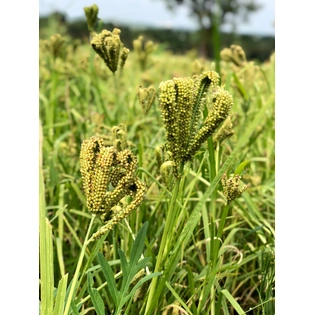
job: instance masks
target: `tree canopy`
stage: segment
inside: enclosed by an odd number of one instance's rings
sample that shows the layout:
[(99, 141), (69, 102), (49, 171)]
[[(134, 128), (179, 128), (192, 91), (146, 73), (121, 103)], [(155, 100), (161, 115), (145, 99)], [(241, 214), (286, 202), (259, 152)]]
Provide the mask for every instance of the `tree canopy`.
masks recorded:
[(191, 17), (197, 20), (201, 33), (201, 52), (204, 56), (209, 54), (209, 49), (213, 48), (213, 39), (218, 41), (217, 37), (221, 26), (225, 24), (235, 24), (236, 18), (239, 18), (246, 21), (249, 14), (261, 8), (261, 5), (254, 0), (163, 0), (169, 9), (174, 10), (177, 5), (184, 5), (189, 9)]

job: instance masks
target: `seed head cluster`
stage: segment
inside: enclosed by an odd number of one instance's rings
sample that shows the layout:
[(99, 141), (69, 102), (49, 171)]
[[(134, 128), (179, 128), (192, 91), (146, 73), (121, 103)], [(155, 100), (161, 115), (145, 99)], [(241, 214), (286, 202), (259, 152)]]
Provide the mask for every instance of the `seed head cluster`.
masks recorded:
[[(166, 132), (166, 150), (172, 153), (172, 159), (174, 166), (173, 170), (175, 177), (179, 178), (179, 165), (191, 160), (201, 146), (216, 130), (228, 116), (230, 110), (233, 104), (233, 98), (229, 93), (219, 86), (219, 75), (213, 71), (204, 71), (201, 75), (191, 77), (177, 78), (159, 83), (159, 98), (163, 121)], [(203, 122), (201, 129), (200, 126), (201, 118), (207, 100), (206, 96), (210, 90), (213, 104), (208, 113), (208, 115)]]
[(223, 194), (225, 195), (228, 204), (230, 203), (237, 198), (248, 188), (245, 184), (244, 187), (240, 189), (240, 183), (241, 177), (240, 175), (236, 175), (232, 176), (229, 178), (227, 178), (226, 174), (224, 174), (221, 180), (223, 188)]
[(143, 36), (139, 36), (138, 38), (133, 41), (133, 46), (135, 53), (136, 53), (139, 64), (142, 70), (145, 70), (148, 66), (149, 57), (154, 51), (156, 49), (156, 45), (150, 40), (145, 42)]
[[(126, 149), (122, 151), (118, 151), (114, 146), (106, 147), (103, 139), (98, 137), (93, 137), (82, 142), (80, 156), (80, 167), (83, 183), (84, 192), (86, 196), (88, 209), (94, 214), (98, 215), (105, 221), (105, 225), (98, 231), (92, 235), (91, 241), (93, 241), (102, 235), (107, 231), (112, 229), (119, 221), (126, 217), (135, 209), (140, 205), (144, 198), (146, 190), (146, 186), (136, 175), (137, 163), (137, 159), (130, 150)], [(128, 206), (124, 207), (116, 206), (127, 195), (132, 196), (133, 200)]]
[(118, 29), (114, 28), (115, 29), (111, 32), (107, 30), (103, 30), (100, 34), (96, 34), (92, 40), (91, 45), (94, 50), (103, 60), (109, 69), (110, 69), (114, 74), (120, 65), (121, 70), (125, 63), (129, 53), (129, 49), (123, 47), (123, 43), (121, 42), (119, 34), (122, 32)]
[(154, 87), (152, 86), (147, 87), (149, 88), (144, 88), (140, 85), (137, 89), (137, 95), (142, 108), (144, 114), (146, 115), (150, 109), (155, 99), (156, 95), (156, 91)]
[(114, 126), (112, 129), (112, 139), (113, 145), (118, 151), (122, 151), (128, 148), (127, 137), (127, 130), (125, 125), (123, 124), (119, 124), (119, 126)]
[(54, 34), (50, 36), (49, 40), (44, 40), (44, 46), (47, 51), (49, 51), (54, 60), (55, 59), (63, 56), (65, 51), (65, 38), (60, 34)]
[(245, 66), (247, 63), (246, 55), (242, 47), (237, 45), (231, 45), (230, 48), (226, 48), (221, 51), (220, 54), (221, 59), (225, 61), (234, 63), (236, 66), (241, 67)]
[(94, 27), (96, 23), (98, 16), (99, 9), (97, 5), (96, 4), (92, 4), (94, 5), (88, 7), (84, 7), (84, 10), (86, 18), (88, 29), (91, 33), (94, 29)]

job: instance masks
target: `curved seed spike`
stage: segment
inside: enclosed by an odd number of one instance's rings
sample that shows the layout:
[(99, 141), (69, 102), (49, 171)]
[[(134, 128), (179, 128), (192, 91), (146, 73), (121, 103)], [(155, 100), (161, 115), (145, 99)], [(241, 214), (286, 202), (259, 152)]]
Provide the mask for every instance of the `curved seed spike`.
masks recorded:
[(201, 146), (216, 130), (228, 116), (231, 108), (233, 104), (233, 100), (232, 96), (228, 92), (223, 89), (218, 87), (214, 93), (213, 92), (214, 102), (213, 106), (210, 110), (204, 122), (204, 126), (199, 130), (193, 141), (187, 151), (185, 158), (185, 160), (191, 160), (197, 151)]
[[(195, 136), (199, 125), (199, 121), (203, 111), (205, 104), (205, 97), (208, 92), (210, 88), (213, 88), (217, 86), (219, 82), (219, 76), (216, 72), (212, 71), (204, 71), (200, 76), (196, 76), (195, 80), (194, 89), (194, 103), (192, 115), (190, 124), (189, 143)], [(187, 150), (188, 144), (185, 149)]]
[[(180, 176), (180, 170), (185, 162), (192, 159), (193, 156), (201, 146), (204, 141), (215, 132), (215, 131), (227, 117), (233, 103), (231, 95), (223, 89), (218, 87), (219, 81), (219, 75), (213, 71), (204, 71), (201, 75), (188, 78), (176, 78), (166, 81), (160, 83), (159, 88), (160, 91), (159, 96), (160, 105), (164, 127), (166, 131), (166, 149), (171, 152), (171, 161), (174, 162), (174, 176), (178, 179)], [(200, 120), (206, 101), (206, 95), (209, 91), (213, 93), (214, 104), (207, 117), (204, 122), (204, 126), (198, 130), (200, 124)]]
[(120, 221), (125, 218), (142, 203), (143, 200), (147, 189), (145, 184), (143, 183), (137, 178), (134, 182), (132, 186), (130, 188), (130, 194), (134, 196), (134, 198), (132, 202), (125, 208), (119, 207), (114, 207), (112, 216), (109, 220), (105, 222), (105, 225), (100, 228), (97, 232), (93, 234), (89, 241), (89, 243), (94, 241), (104, 234), (108, 231), (113, 229), (116, 224)]
[(147, 114), (153, 103), (156, 96), (156, 91), (154, 87), (150, 86), (148, 88), (144, 88), (140, 85), (137, 89), (137, 93), (138, 97), (140, 103), (144, 114)]
[(130, 50), (128, 48), (124, 47), (121, 52), (120, 59), (121, 60), (120, 63), (120, 68), (123, 68), (128, 57)]
[(228, 139), (234, 134), (234, 130), (232, 129), (233, 125), (231, 121), (231, 119), (229, 115), (226, 120), (225, 120), (220, 128), (214, 133), (213, 138), (213, 143), (221, 145), (222, 143)]
[(242, 47), (237, 45), (231, 45), (230, 48), (225, 48), (220, 52), (220, 56), (222, 60), (229, 62), (233, 62), (236, 66), (241, 67), (245, 66), (247, 63), (246, 55)]
[[(114, 147), (106, 147), (103, 138), (93, 137), (83, 142), (81, 146), (80, 159), (80, 169), (82, 176), (84, 192), (86, 196), (88, 209), (93, 213), (98, 215), (106, 219), (105, 226), (92, 236), (93, 241), (110, 229), (119, 221), (140, 205), (144, 197), (146, 187), (136, 175), (137, 159), (130, 150), (126, 149), (119, 151)], [(133, 200), (128, 207), (118, 211), (117, 204), (127, 195), (132, 196)], [(115, 188), (111, 192), (109, 189), (109, 185)], [(122, 126), (119, 130), (124, 131)]]

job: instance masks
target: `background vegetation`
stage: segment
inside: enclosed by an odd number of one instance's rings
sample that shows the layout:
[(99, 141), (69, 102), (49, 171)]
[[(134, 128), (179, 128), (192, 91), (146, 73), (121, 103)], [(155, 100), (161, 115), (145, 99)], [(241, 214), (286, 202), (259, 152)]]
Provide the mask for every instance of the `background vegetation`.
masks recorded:
[[(176, 54), (183, 54), (192, 49), (196, 49), (199, 53), (201, 49), (201, 36), (200, 31), (193, 31), (170, 29), (164, 29), (145, 27), (129, 26), (122, 23), (114, 23), (103, 21), (101, 28), (111, 30), (116, 27), (122, 31), (121, 38), (126, 47), (132, 47), (132, 41), (140, 35), (145, 36), (147, 40), (151, 40), (156, 43), (159, 43), (162, 48), (168, 50)], [(248, 60), (256, 60), (262, 62), (269, 59), (270, 55), (274, 52), (275, 44), (275, 38), (272, 36), (256, 36), (233, 33), (223, 33), (220, 34), (220, 43), (221, 49), (228, 47), (233, 44), (239, 45), (245, 49)], [(66, 15), (58, 12), (45, 17), (39, 17), (40, 39), (46, 39), (51, 35), (57, 33), (68, 34), (72, 39), (76, 39), (82, 43), (86, 43), (89, 38), (89, 34), (87, 30), (86, 21), (82, 19), (72, 21), (68, 21)], [(205, 57), (214, 58), (213, 45), (210, 43)]]

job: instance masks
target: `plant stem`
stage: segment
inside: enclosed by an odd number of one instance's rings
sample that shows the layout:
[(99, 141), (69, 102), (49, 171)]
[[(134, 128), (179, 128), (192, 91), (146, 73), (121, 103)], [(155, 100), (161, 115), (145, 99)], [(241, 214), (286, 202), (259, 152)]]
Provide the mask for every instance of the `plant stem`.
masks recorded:
[[(217, 169), (216, 165), (219, 163), (216, 158), (217, 157), (216, 154), (213, 143), (212, 138), (211, 136), (208, 140), (208, 151), (209, 155), (210, 173), (210, 182), (211, 184), (214, 178), (215, 178), (217, 173)], [(212, 221), (215, 222), (216, 220), (216, 205), (217, 193), (217, 189), (215, 189), (212, 194), (211, 197), (211, 205), (210, 203), (211, 215)]]
[(200, 302), (198, 306), (197, 314), (201, 314), (204, 310), (205, 304), (210, 294), (211, 306), (211, 315), (215, 315), (216, 304), (215, 295), (216, 292), (215, 279), (218, 272), (218, 255), (220, 247), (220, 240), (222, 236), (224, 227), (226, 222), (227, 215), (230, 208), (227, 204), (223, 209), (218, 229), (215, 240), (213, 243), (213, 249), (211, 249), (212, 255), (212, 259), (208, 264), (207, 273), (204, 282), (202, 291), (200, 296), (201, 296)]
[(75, 272), (72, 282), (71, 288), (68, 297), (67, 302), (65, 308), (64, 315), (68, 315), (69, 313), (71, 301), (73, 296), (74, 296), (74, 292), (76, 288), (77, 280), (78, 282), (79, 273), (83, 260), (86, 248), (88, 244), (88, 239), (92, 225), (96, 216), (94, 215), (92, 215), (89, 225), (88, 230), (86, 234), (84, 242), (79, 258), (77, 266)]
[[(157, 259), (155, 267), (154, 272), (158, 272), (163, 261), (168, 252), (167, 240), (171, 240), (172, 230), (173, 229), (176, 216), (175, 206), (177, 198), (179, 191), (180, 184), (183, 179), (180, 181), (176, 181), (175, 186), (173, 190), (172, 196), (168, 210), (165, 225)], [(152, 281), (150, 286), (150, 290), (145, 310), (145, 314), (147, 314), (151, 304), (153, 296), (154, 296), (158, 278), (156, 276)]]
[(53, 142), (54, 134), (54, 127), (55, 113), (57, 106), (57, 97), (56, 93), (58, 80), (57, 75), (55, 68), (55, 62), (53, 62), (53, 67), (51, 73), (52, 81), (52, 85), (50, 91), (49, 105), (48, 110), (47, 125), (49, 126), (48, 137), (51, 142)]

